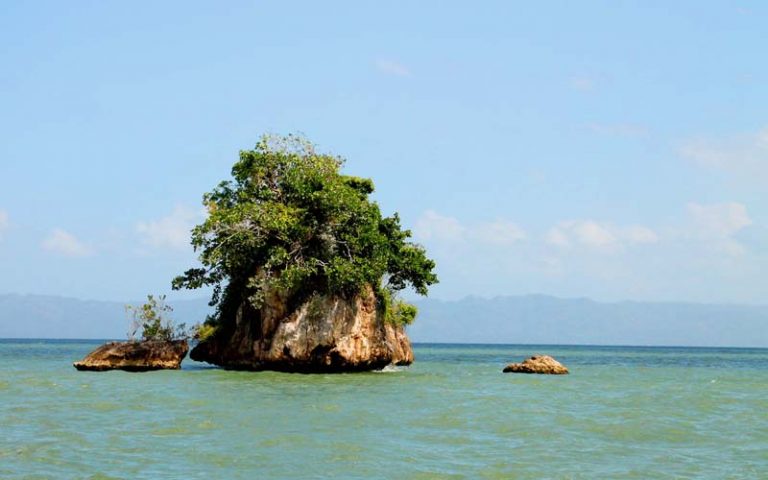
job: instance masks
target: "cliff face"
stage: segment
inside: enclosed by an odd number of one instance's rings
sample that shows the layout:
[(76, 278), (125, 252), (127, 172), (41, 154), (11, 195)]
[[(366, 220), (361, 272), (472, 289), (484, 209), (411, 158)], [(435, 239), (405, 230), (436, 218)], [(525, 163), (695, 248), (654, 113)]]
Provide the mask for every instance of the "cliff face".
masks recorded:
[(72, 365), (79, 370), (102, 371), (110, 370), (143, 371), (166, 369), (179, 369), (182, 361), (188, 351), (188, 345), (186, 340), (169, 341), (153, 340), (152, 341), (130, 342), (110, 342), (99, 347), (90, 353), (82, 360)]
[(347, 299), (336, 296), (314, 296), (290, 311), (286, 300), (278, 295), (269, 296), (260, 310), (255, 310), (246, 301), (239, 306), (233, 318), (225, 320), (215, 335), (197, 345), (190, 354), (193, 360), (202, 361), (232, 369), (289, 371), (294, 372), (336, 372), (380, 369), (390, 364), (407, 365), (413, 362), (413, 354), (410, 343), (403, 328), (386, 323), (376, 307), (376, 298), (370, 288), (354, 299)]

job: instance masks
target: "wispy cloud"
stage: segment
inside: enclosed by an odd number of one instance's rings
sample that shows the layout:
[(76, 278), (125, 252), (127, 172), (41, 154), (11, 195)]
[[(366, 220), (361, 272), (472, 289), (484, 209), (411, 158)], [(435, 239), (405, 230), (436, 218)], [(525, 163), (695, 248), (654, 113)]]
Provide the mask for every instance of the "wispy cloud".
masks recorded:
[(172, 213), (164, 217), (154, 220), (139, 222), (136, 226), (136, 232), (140, 235), (142, 244), (156, 248), (183, 249), (188, 248), (190, 244), (190, 233), (194, 225), (205, 217), (204, 211), (183, 206), (177, 206)]
[(719, 138), (709, 138), (703, 137), (691, 139), (683, 143), (679, 150), (681, 156), (700, 166), (720, 170), (752, 180), (768, 181), (768, 126), (756, 132)]
[(430, 241), (430, 240), (454, 242), (463, 240), (465, 232), (465, 227), (455, 218), (442, 215), (432, 210), (426, 210), (417, 221), (414, 230), (415, 236), (420, 240)]
[[(626, 246), (657, 243), (661, 237), (651, 228), (640, 225), (617, 226), (609, 223), (587, 219), (563, 221), (549, 229), (544, 236), (544, 244), (567, 249), (578, 246), (588, 247), (592, 249), (610, 252), (619, 250)], [(471, 242), (483, 245), (508, 246), (527, 239), (528, 233), (516, 223), (501, 219), (491, 222), (483, 222), (471, 224), (463, 224), (457, 219), (428, 209), (417, 222), (414, 230), (417, 240), (439, 242), (445, 244), (464, 242)]]
[(7, 212), (3, 210), (0, 210), (0, 239), (2, 239), (4, 232), (8, 229), (9, 225), (9, 218)]
[(721, 236), (729, 236), (734, 234), (743, 228), (752, 224), (752, 220), (749, 216), (745, 205), (735, 202), (705, 205), (692, 202), (687, 205), (687, 209), (697, 225), (703, 230)]
[(500, 219), (490, 222), (483, 222), (467, 225), (462, 224), (458, 219), (440, 214), (428, 209), (419, 219), (414, 230), (417, 239), (427, 241), (435, 241), (445, 243), (453, 243), (470, 241), (485, 245), (508, 246), (525, 239), (527, 235), (525, 231), (515, 223)]
[(569, 248), (580, 245), (599, 251), (614, 252), (621, 250), (624, 246), (657, 243), (660, 238), (655, 231), (645, 226), (635, 225), (620, 227), (608, 223), (588, 220), (572, 220), (561, 222), (549, 230), (544, 238), (546, 243), (559, 248)]
[(396, 61), (387, 59), (378, 59), (375, 63), (375, 68), (380, 72), (389, 75), (403, 77), (408, 77), (412, 74), (409, 68), (402, 64)]
[(620, 229), (619, 237), (624, 240), (632, 244), (647, 244), (656, 243), (659, 241), (659, 237), (655, 231), (647, 227), (638, 225), (633, 225)]
[(81, 241), (74, 235), (60, 228), (56, 228), (44, 239), (41, 246), (45, 250), (60, 255), (71, 257), (83, 257), (93, 254), (93, 249)]
[(575, 90), (582, 92), (590, 92), (594, 90), (597, 85), (597, 81), (595, 77), (586, 75), (574, 75), (569, 80), (569, 85)]
[(525, 239), (527, 235), (523, 229), (514, 223), (503, 220), (498, 220), (488, 223), (481, 223), (474, 227), (470, 232), (473, 238), (483, 243), (502, 246), (508, 246)]
[(537, 288), (529, 285), (569, 285), (577, 291), (586, 291), (593, 287), (621, 292), (663, 292), (679, 283), (692, 292), (699, 286), (695, 283), (706, 278), (727, 278), (758, 274), (765, 266), (764, 238), (768, 231), (750, 216), (746, 205), (736, 202), (711, 203), (691, 202), (671, 209), (663, 214), (665, 221), (641, 223), (630, 219), (609, 219), (593, 216), (545, 224), (539, 227), (502, 220), (483, 222), (460, 219), (444, 212), (425, 211), (415, 224), (414, 233), (417, 241), (423, 242), (438, 265), (441, 275), (461, 278), (473, 285), (481, 285), (489, 291), (504, 293), (505, 289)]
[(687, 236), (694, 238), (707, 245), (709, 249), (732, 256), (737, 256), (745, 253), (745, 247), (733, 237), (745, 227), (751, 226), (753, 222), (748, 213), (745, 205), (735, 202), (705, 205), (691, 202), (686, 206), (693, 225)]

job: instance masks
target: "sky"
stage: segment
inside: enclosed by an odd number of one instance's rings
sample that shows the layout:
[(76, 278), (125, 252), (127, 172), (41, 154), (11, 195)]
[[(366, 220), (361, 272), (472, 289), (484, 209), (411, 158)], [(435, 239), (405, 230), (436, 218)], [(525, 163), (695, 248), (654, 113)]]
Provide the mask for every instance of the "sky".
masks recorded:
[[(171, 278), (197, 263), (188, 241), (190, 227), (202, 220), (201, 196), (227, 177), (240, 149), (252, 148), (262, 133), (302, 133), (325, 151), (346, 157), (345, 173), (373, 178), (378, 190), (373, 195), (386, 215), (396, 211), (437, 263), (440, 282), (429, 294), (438, 299), (539, 293), (607, 301), (622, 300), (768, 304), (768, 64), (763, 59), (767, 42), (768, 3), (752, 1), (610, 1), (572, 2), (372, 2), (173, 2), (1, 2), (0, 20), (0, 293), (28, 293), (123, 301), (169, 291)], [(182, 299), (206, 294), (199, 291), (174, 294)]]

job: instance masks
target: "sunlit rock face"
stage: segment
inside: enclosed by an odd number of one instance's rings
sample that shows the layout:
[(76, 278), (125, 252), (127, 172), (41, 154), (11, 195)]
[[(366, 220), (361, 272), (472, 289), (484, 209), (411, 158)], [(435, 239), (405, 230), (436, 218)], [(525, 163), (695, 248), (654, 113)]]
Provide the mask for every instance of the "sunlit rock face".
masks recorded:
[(82, 360), (73, 364), (77, 370), (103, 371), (110, 370), (145, 371), (167, 369), (179, 369), (183, 360), (189, 349), (188, 344), (186, 340), (169, 341), (155, 340), (136, 342), (111, 342), (101, 346), (90, 353)]
[(213, 337), (198, 344), (191, 352), (191, 358), (232, 369), (261, 370), (273, 370), (293, 372), (337, 372), (375, 370), (390, 365), (409, 365), (414, 359), (411, 345), (403, 327), (386, 323), (377, 308), (375, 293), (369, 288), (352, 299), (331, 295), (314, 295), (293, 308), (286, 300), (278, 295), (270, 295), (261, 309), (256, 310), (247, 302), (242, 302), (231, 317), (226, 319)]

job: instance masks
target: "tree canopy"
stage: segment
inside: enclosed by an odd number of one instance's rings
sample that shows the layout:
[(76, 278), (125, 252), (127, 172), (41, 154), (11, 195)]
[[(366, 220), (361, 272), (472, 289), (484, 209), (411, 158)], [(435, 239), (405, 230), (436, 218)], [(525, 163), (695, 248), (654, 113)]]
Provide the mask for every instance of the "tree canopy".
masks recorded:
[(398, 214), (383, 217), (377, 204), (368, 197), (374, 190), (373, 181), (339, 173), (344, 163), (340, 157), (316, 152), (314, 146), (302, 137), (289, 135), (284, 137), (263, 136), (254, 149), (242, 151), (232, 170), (232, 179), (222, 182), (202, 199), (208, 213), (207, 219), (192, 230), (192, 245), (200, 254), (201, 268), (191, 268), (173, 281), (173, 289), (213, 286), (212, 306), (217, 306), (220, 317), (225, 303), (247, 299), (256, 309), (261, 306), (268, 292), (278, 289), (295, 298), (317, 293), (353, 296), (369, 285), (373, 288), (388, 320), (397, 323), (410, 323), (416, 315), (415, 307), (394, 299), (398, 291), (411, 287), (419, 294), (426, 295), (429, 286), (437, 282), (434, 262), (427, 257), (423, 247), (410, 241), (411, 231), (402, 229)]

